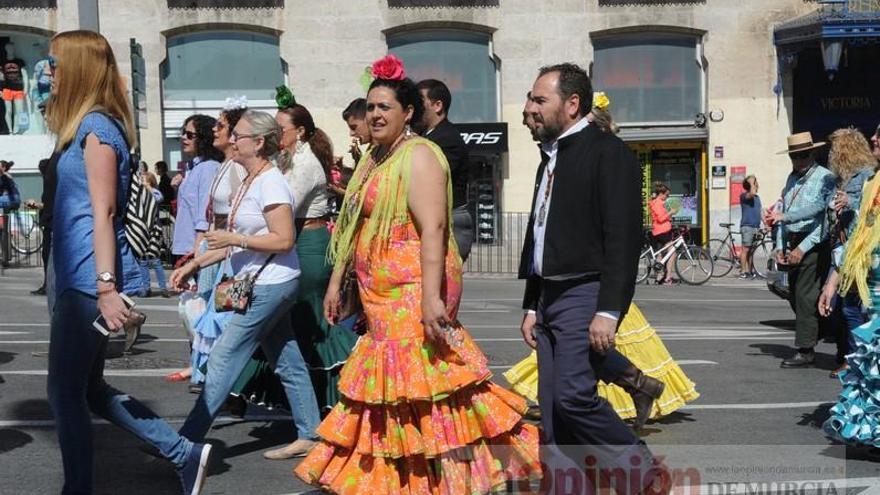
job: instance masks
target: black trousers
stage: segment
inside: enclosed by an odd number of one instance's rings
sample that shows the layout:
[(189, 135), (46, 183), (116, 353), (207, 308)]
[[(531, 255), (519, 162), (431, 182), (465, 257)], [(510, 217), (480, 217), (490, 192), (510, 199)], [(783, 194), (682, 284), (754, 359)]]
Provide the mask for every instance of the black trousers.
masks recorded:
[(44, 277), (42, 287), (46, 287), (47, 274), (52, 238), (52, 230), (51, 226), (41, 227), (42, 231), (42, 235), (41, 256), (43, 264), (43, 269)]
[(589, 341), (589, 325), (597, 310), (597, 301), (600, 282), (563, 282), (543, 281), (537, 311), (537, 350), (539, 377), (538, 396), (541, 409), (544, 442), (553, 445), (577, 445), (575, 461), (583, 461), (585, 451), (599, 460), (599, 466), (609, 469), (631, 470), (631, 458), (635, 455), (647, 462), (651, 455), (645, 445), (619, 417), (608, 403), (597, 394), (597, 379), (613, 378), (614, 373), (630, 364), (625, 357), (615, 352), (602, 355), (591, 349)]

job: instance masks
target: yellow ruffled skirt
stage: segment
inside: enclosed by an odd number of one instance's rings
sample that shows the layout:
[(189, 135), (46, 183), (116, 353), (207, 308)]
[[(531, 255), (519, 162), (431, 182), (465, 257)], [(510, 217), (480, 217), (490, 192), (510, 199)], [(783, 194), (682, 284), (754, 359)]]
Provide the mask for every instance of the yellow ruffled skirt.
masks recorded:
[[(650, 418), (655, 419), (669, 414), (699, 397), (694, 384), (685, 374), (671, 356), (660, 338), (635, 304), (631, 304), (630, 308), (619, 328), (616, 339), (616, 348), (646, 374), (661, 381), (666, 385), (661, 398), (655, 402)], [(503, 374), (514, 390), (537, 403), (538, 379), (537, 354), (533, 351), (530, 355), (515, 365)], [(609, 402), (621, 418), (627, 419), (635, 417), (635, 409), (629, 394), (617, 385), (598, 382), (598, 394)]]

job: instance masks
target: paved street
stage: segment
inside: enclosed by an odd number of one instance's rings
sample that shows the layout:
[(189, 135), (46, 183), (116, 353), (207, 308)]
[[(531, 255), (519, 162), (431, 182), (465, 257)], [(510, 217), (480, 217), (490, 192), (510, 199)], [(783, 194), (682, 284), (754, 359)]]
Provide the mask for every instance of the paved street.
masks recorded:
[[(764, 473), (751, 478), (768, 481), (831, 480), (839, 485), (848, 478), (851, 486), (864, 488), (880, 484), (879, 464), (867, 460), (863, 451), (851, 449), (843, 460), (843, 448), (831, 446), (819, 428), (840, 386), (827, 375), (833, 364), (834, 345), (821, 344), (817, 369), (783, 370), (778, 367), (793, 341), (792, 316), (786, 303), (769, 294), (761, 283), (724, 279), (699, 288), (639, 286), (636, 301), (702, 395), (694, 404), (647, 427), (644, 439), (674, 465), (702, 466), (734, 464), (759, 468), (796, 461), (829, 467), (823, 471), (795, 470), (773, 475)], [(44, 298), (29, 296), (40, 276), (37, 269), (15, 269), (0, 277), (0, 494), (51, 494), (59, 492), (63, 475), (45, 392), (48, 322)], [(256, 411), (244, 422), (221, 417), (208, 437), (217, 448), (206, 494), (283, 494), (309, 490), (291, 474), (292, 463), (263, 461), (261, 452), (290, 441), (293, 432), (289, 421), (271, 419), (279, 412)], [(109, 383), (137, 397), (179, 426), (195, 399), (183, 385), (165, 383), (161, 376), (185, 364), (186, 337), (178, 324), (174, 300), (157, 298), (136, 301), (149, 318), (133, 355), (107, 361)], [(528, 354), (519, 334), (521, 284), (514, 280), (468, 278), (461, 319), (479, 341), (498, 374)], [(170, 465), (142, 454), (137, 439), (102, 421), (94, 425), (96, 452), (96, 494), (178, 494), (178, 481)], [(712, 493), (711, 480), (744, 480), (741, 474), (703, 471), (703, 492)]]

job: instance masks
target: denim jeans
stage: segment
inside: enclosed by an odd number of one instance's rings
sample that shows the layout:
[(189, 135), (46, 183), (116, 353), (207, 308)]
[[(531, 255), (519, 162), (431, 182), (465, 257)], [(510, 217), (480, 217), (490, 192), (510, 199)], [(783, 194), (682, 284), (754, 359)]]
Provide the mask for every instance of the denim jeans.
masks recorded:
[(161, 260), (153, 258), (154, 259), (139, 260), (140, 267), (143, 275), (144, 283), (142, 287), (143, 295), (146, 295), (146, 292), (150, 290), (151, 285), (150, 278), (150, 269), (155, 270), (157, 281), (159, 288), (163, 291), (167, 290), (166, 278), (163, 266)]
[(281, 381), (288, 399), (299, 439), (316, 439), (315, 430), (321, 420), (309, 372), (292, 329), (290, 313), (298, 287), (298, 279), (279, 284), (255, 285), (251, 305), (244, 314), (234, 314), (213, 347), (207, 363), (207, 371), (203, 390), (179, 433), (194, 442), (202, 442), (214, 419), (224, 404), (236, 381), (257, 347), (260, 345)]
[(860, 298), (857, 292), (850, 292), (842, 298), (841, 311), (846, 324), (846, 339), (849, 353), (855, 352), (855, 340), (852, 333), (854, 329), (862, 325), (868, 321), (867, 316), (865, 312)]
[(111, 387), (103, 379), (104, 362), (108, 339), (93, 328), (92, 323), (99, 314), (96, 298), (70, 288), (57, 298), (51, 325), (47, 387), (49, 402), (54, 415), (62, 456), (65, 478), (63, 494), (88, 494), (92, 492), (93, 449), (90, 410), (154, 446), (177, 467), (183, 466), (192, 448), (192, 442), (181, 436), (166, 422), (134, 398)]

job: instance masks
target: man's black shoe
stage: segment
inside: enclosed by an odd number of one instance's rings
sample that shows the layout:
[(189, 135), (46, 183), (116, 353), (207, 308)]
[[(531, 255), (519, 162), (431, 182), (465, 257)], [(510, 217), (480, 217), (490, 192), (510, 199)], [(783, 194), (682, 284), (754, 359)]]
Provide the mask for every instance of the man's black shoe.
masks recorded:
[(30, 292), (32, 295), (37, 296), (42, 296), (46, 295), (46, 291), (45, 286), (41, 286), (41, 287), (37, 289)]
[(814, 364), (815, 358), (815, 353), (813, 352), (806, 353), (798, 352), (791, 358), (782, 361), (781, 366), (783, 368), (801, 368), (810, 366)]

